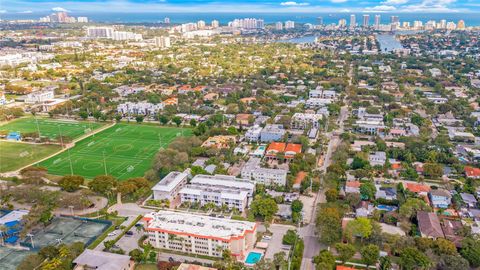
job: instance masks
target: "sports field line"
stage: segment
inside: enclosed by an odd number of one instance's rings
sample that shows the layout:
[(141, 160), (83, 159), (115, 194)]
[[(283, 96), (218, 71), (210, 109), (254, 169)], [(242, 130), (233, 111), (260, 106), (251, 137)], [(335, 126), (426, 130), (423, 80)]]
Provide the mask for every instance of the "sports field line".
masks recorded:
[(90, 136), (94, 136), (95, 134), (100, 132), (111, 127), (115, 126), (116, 122), (114, 122), (109, 125), (105, 125), (99, 128), (88, 134), (83, 135), (72, 141), (72, 143), (68, 145), (64, 148), (57, 152), (53, 153), (53, 154), (39, 160), (31, 163), (21, 168), (14, 172), (14, 174), (18, 174), (21, 170), (32, 166), (36, 164), (38, 164), (55, 156), (60, 154), (60, 153), (64, 152), (69, 149), (74, 147), (76, 143), (77, 142), (82, 140)]

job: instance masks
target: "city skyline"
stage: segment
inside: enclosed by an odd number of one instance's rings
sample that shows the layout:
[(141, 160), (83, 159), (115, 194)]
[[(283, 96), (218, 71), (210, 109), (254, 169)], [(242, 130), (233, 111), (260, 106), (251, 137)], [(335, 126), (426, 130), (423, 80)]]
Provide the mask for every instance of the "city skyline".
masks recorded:
[(0, 6), (0, 14), (5, 13), (27, 14), (51, 11), (96, 12), (100, 13), (104, 10), (110, 12), (143, 12), (147, 13), (156, 12), (190, 12), (207, 13), (213, 10), (218, 13), (225, 12), (289, 12), (302, 13), (325, 12), (355, 12), (378, 13), (444, 13), (448, 12), (463, 13), (474, 13), (480, 11), (480, 4), (474, 0), (459, 1), (453, 0), (368, 0), (360, 2), (351, 0), (334, 0), (320, 1), (302, 0), (298, 1), (278, 0), (270, 2), (263, 2), (252, 0), (246, 0), (242, 1), (232, 0), (220, 2), (212, 0), (203, 1), (187, 0), (189, 1), (173, 0), (124, 0), (120, 1), (106, 0), (89, 0), (75, 1), (53, 0), (4, 0)]

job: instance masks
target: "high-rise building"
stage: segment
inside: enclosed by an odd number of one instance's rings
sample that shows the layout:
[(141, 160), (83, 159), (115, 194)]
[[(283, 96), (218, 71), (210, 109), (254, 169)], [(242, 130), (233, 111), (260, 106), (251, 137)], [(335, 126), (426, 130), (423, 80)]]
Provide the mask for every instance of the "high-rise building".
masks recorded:
[(459, 20), (457, 24), (457, 29), (460, 30), (464, 30), (466, 26), (465, 27), (465, 23), (464, 20)]
[(402, 28), (403, 28), (407, 29), (410, 28), (410, 22), (403, 22), (402, 24)]
[(449, 30), (453, 30), (457, 29), (457, 26), (454, 22), (450, 21), (452, 22), (448, 22), (446, 25), (446, 29)]
[(89, 27), (86, 29), (87, 35), (87, 37), (96, 38), (113, 38), (114, 29), (111, 27)]
[(166, 24), (170, 24), (170, 18), (166, 17), (164, 19), (164, 23)]
[(67, 22), (68, 15), (67, 12), (57, 12), (57, 16), (58, 22), (63, 23)]
[(364, 14), (363, 17), (363, 27), (365, 28), (369, 27), (369, 25), (370, 15), (366, 14)]
[(286, 21), (285, 24), (285, 29), (291, 29), (295, 28), (295, 22), (293, 21)]
[(375, 29), (378, 29), (381, 23), (381, 15), (375, 15), (374, 21), (374, 25)]
[(197, 23), (197, 28), (199, 29), (203, 29), (207, 26), (206, 25), (205, 21), (201, 20), (200, 19)]
[(79, 23), (88, 23), (88, 18), (86, 17), (77, 17), (78, 24)]
[(218, 28), (219, 26), (219, 21), (217, 20), (212, 20), (211, 25), (212, 28)]
[(245, 18), (243, 19), (236, 19), (228, 23), (229, 26), (235, 28), (254, 29), (263, 29), (264, 27), (264, 20), (262, 19), (249, 18)]
[(419, 29), (423, 27), (423, 22), (421, 21), (416, 20), (418, 21), (414, 21), (413, 25), (414, 29)]
[(391, 16), (391, 24), (396, 24), (398, 25), (400, 23), (399, 18), (398, 16)]
[(440, 22), (439, 26), (437, 26), (438, 28), (445, 29), (447, 26), (447, 21), (444, 19), (443, 18)]
[(132, 40), (139, 41), (143, 39), (142, 35), (141, 34), (137, 34), (133, 32), (125, 31), (114, 31), (113, 34), (112, 39), (114, 40), (121, 41), (128, 40)]
[(317, 24), (319, 25), (323, 25), (323, 17), (317, 17)]
[(350, 14), (350, 28), (355, 28), (356, 26), (356, 17), (353, 13), (351, 16)]
[(281, 22), (277, 22), (275, 25), (275, 29), (279, 31), (283, 30), (283, 23)]
[(171, 45), (170, 37), (166, 36), (162, 36), (158, 37), (155, 37), (155, 45), (160, 48), (169, 48)]
[(341, 28), (347, 27), (346, 26), (347, 23), (345, 19), (340, 19), (338, 23), (338, 26)]

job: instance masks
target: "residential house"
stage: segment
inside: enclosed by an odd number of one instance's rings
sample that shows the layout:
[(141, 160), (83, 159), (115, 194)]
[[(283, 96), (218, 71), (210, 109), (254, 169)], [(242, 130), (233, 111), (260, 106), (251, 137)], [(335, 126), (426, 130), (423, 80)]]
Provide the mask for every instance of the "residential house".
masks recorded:
[(291, 127), (294, 129), (306, 129), (309, 127), (314, 128), (318, 128), (319, 126), (319, 122), (322, 118), (323, 120), (323, 115), (319, 114), (309, 113), (296, 113), (292, 116), (291, 121)]
[(374, 166), (378, 165), (379, 166), (383, 166), (387, 160), (386, 153), (382, 151), (378, 151), (369, 155), (369, 158), (368, 158), (371, 165)]
[(85, 249), (78, 257), (73, 260), (74, 270), (94, 270), (92, 269), (101, 270), (132, 270), (135, 268), (135, 264), (133, 260), (131, 260), (130, 256), (95, 250)]
[(435, 239), (444, 237), (444, 234), (439, 220), (437, 215), (433, 212), (429, 212), (419, 211), (417, 214), (418, 228), (420, 232), (422, 237), (430, 238)]
[(277, 154), (281, 153), (285, 154), (284, 155), (285, 160), (289, 160), (293, 159), (296, 154), (300, 154), (302, 151), (302, 145), (299, 144), (289, 143), (288, 144), (279, 142), (271, 142), (267, 148), (265, 156), (270, 159), (278, 159)]
[(270, 124), (272, 125), (266, 125), (262, 130), (260, 134), (260, 141), (263, 142), (267, 142), (280, 141), (284, 136), (286, 132), (282, 125), (276, 125)]
[(477, 204), (477, 200), (473, 194), (467, 193), (460, 193), (461, 199), (462, 197), (463, 202), (467, 207), (472, 208), (476, 208)]
[(476, 179), (480, 179), (480, 168), (477, 168), (469, 166), (465, 166), (464, 168), (466, 177)]
[(436, 208), (448, 208), (451, 202), (451, 195), (447, 190), (441, 189), (433, 189), (429, 192), (429, 196), (432, 206)]

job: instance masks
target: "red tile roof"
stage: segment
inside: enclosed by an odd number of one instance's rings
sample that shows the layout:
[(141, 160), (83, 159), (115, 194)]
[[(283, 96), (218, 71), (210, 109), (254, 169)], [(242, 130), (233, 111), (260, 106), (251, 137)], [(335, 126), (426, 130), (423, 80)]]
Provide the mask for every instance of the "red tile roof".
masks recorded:
[(302, 145), (300, 144), (294, 144), (290, 143), (286, 145), (285, 152), (295, 152), (296, 154), (301, 153), (302, 147)]
[(359, 188), (361, 184), (360, 181), (347, 181), (346, 184), (347, 187)]
[(336, 270), (357, 270), (357, 269), (345, 266), (337, 265), (336, 268)]
[(284, 152), (285, 148), (286, 148), (286, 144), (281, 142), (271, 142), (266, 151), (268, 152), (271, 151), (280, 152)]
[(426, 185), (419, 184), (413, 183), (407, 183), (406, 185), (406, 189), (410, 190), (412, 192), (417, 193), (424, 192), (428, 192), (430, 191), (430, 187)]
[(466, 176), (469, 177), (476, 178), (480, 177), (480, 168), (476, 168), (468, 166), (465, 166), (464, 168)]

